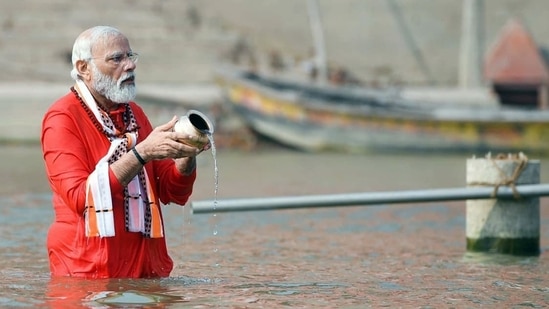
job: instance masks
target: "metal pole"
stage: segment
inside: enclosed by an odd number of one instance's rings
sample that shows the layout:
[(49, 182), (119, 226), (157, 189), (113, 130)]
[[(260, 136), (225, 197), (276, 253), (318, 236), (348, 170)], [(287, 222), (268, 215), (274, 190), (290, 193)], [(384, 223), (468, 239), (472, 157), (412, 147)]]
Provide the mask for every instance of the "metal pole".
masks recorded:
[[(193, 214), (250, 211), (307, 208), (377, 205), (386, 204), (427, 202), (460, 200), (502, 198), (506, 199), (514, 198), (514, 191), (509, 187), (501, 186), (494, 197), (494, 187), (475, 187), (420, 190), (385, 192), (356, 193), (325, 195), (296, 196), (235, 199), (193, 201), (190, 205)], [(549, 184), (517, 185), (516, 190), (520, 197), (537, 197), (549, 195)]]

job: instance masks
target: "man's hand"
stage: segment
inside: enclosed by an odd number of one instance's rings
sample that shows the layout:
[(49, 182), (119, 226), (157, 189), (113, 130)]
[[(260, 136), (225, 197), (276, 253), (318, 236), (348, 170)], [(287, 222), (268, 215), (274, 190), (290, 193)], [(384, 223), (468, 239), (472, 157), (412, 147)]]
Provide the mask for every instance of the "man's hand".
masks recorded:
[(196, 138), (183, 133), (173, 132), (173, 127), (178, 119), (175, 115), (170, 121), (155, 128), (147, 138), (134, 147), (141, 155), (145, 161), (157, 160), (169, 158), (178, 159), (176, 158), (194, 157), (204, 150), (208, 149), (212, 146), (208, 143), (203, 149), (201, 149), (188, 145), (180, 141), (196, 139)]

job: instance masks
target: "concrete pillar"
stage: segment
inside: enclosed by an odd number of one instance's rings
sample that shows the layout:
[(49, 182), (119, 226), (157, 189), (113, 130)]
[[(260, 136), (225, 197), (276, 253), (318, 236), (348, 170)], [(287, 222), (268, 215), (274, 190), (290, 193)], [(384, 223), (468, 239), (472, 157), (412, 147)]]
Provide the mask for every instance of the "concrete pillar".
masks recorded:
[[(488, 252), (528, 256), (540, 254), (540, 220), (539, 197), (531, 198), (520, 197), (508, 199), (498, 199), (466, 200), (466, 229), (467, 251)], [(536, 160), (528, 160), (522, 153), (518, 155), (508, 155), (501, 157), (472, 158), (467, 160), (467, 173), (466, 178), (468, 187), (483, 186), (495, 187), (499, 185), (511, 185), (540, 184), (540, 162)]]

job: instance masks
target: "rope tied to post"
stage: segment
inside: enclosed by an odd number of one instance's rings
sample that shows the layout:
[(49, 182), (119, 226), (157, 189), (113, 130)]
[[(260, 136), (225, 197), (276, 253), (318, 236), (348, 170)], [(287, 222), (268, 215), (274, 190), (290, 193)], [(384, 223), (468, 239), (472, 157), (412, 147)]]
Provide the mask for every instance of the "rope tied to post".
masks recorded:
[[(494, 186), (494, 190), (491, 195), (492, 198), (495, 198), (500, 187), (503, 186), (507, 186), (511, 188), (513, 192), (513, 197), (516, 199), (520, 199), (521, 197), (516, 188), (516, 182), (523, 171), (526, 167), (528, 162), (528, 157), (521, 152), (517, 154), (505, 154), (501, 153), (497, 155), (492, 159), (489, 153), (486, 158), (490, 158), (495, 167), (498, 171), (501, 176), (502, 180), (497, 183), (479, 182), (470, 182), (469, 185), (481, 185)], [(497, 160), (512, 160), (518, 162), (511, 176), (508, 176), (501, 168), (497, 163)]]

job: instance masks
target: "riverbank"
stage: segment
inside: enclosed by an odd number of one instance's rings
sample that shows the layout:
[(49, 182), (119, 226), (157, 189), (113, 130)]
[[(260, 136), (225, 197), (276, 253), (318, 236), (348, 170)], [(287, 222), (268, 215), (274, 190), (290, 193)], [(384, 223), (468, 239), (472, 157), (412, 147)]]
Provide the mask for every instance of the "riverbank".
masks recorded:
[[(307, 1), (281, 0), (277, 1), (223, 0), (182, 1), (178, 0), (148, 1), (142, 0), (80, 2), (65, 0), (56, 0), (51, 3), (37, 0), (2, 1), (0, 8), (0, 65), (0, 81), (25, 80), (64, 81), (70, 70), (69, 54), (75, 38), (84, 29), (99, 24), (116, 26), (127, 35), (134, 50), (140, 53), (138, 76), (142, 82), (172, 82), (180, 84), (213, 81), (213, 70), (220, 61), (238, 56), (238, 51), (244, 51), (240, 58), (252, 57), (259, 61), (265, 60), (273, 53), (278, 53), (288, 64), (310, 57), (314, 46), (308, 16)], [(428, 1), (413, 0), (409, 1), (353, 0), (337, 1), (319, 0), (328, 63), (349, 69), (364, 83), (404, 83), (409, 85), (426, 84), (429, 80), (425, 72), (427, 68), (439, 86), (451, 86), (457, 83), (461, 39), (463, 2), (450, 0)], [(484, 14), (485, 40), (480, 49), (487, 51), (496, 38), (500, 30), (511, 17), (519, 17), (526, 23), (534, 38), (541, 46), (549, 45), (549, 36), (546, 31), (549, 22), (543, 13), (548, 7), (548, 1), (486, 0)]]

